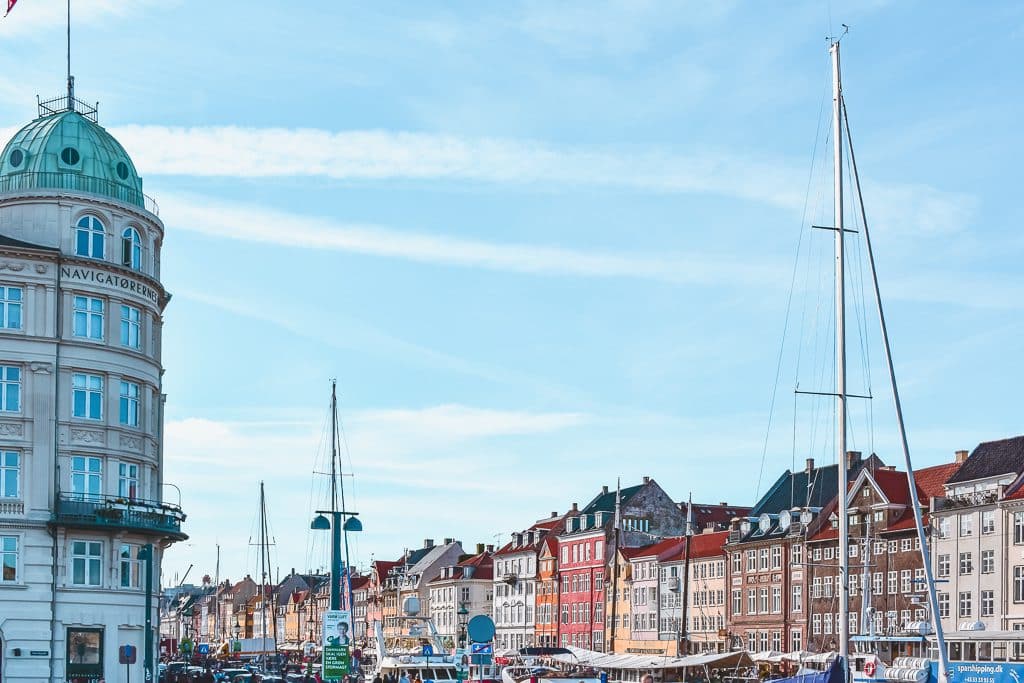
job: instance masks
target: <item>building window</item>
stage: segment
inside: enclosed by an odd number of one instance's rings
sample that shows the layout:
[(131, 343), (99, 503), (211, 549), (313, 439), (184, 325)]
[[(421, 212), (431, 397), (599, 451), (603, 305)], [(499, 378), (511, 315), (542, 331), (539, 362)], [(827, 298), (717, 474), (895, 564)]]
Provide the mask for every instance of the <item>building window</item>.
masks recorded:
[(769, 605), (768, 588), (759, 588), (759, 608), (761, 613), (765, 614), (769, 612)]
[(741, 614), (742, 608), (742, 590), (732, 590), (732, 611), (735, 616)]
[(797, 565), (802, 564), (802, 544), (794, 544), (791, 548), (791, 564)]
[(893, 595), (898, 592), (898, 575), (897, 571), (889, 571), (887, 574), (887, 584), (888, 594)]
[(974, 517), (973, 512), (959, 515), (959, 537), (969, 537), (973, 535), (973, 519)]
[(995, 510), (988, 510), (981, 513), (981, 534), (990, 534), (995, 533)]
[(801, 650), (802, 644), (802, 635), (800, 630), (791, 630), (790, 652), (797, 652)]
[(912, 548), (912, 543), (913, 539), (908, 537), (909, 538), (904, 538), (900, 540), (900, 552), (909, 552)]
[(972, 552), (961, 552), (959, 555), (959, 575), (970, 575), (973, 571)]
[(73, 375), (73, 417), (97, 420), (102, 419), (103, 380), (102, 376), (77, 373)]
[(980, 595), (981, 599), (981, 617), (993, 616), (995, 612), (994, 605), (995, 604), (994, 597), (994, 591), (990, 590), (982, 590)]
[(950, 554), (939, 554), (937, 561), (937, 577), (949, 577), (950, 573)]
[(782, 609), (782, 596), (781, 598), (782, 591), (781, 587), (776, 586), (771, 588), (772, 612), (775, 613), (781, 613)]
[(875, 555), (879, 555), (884, 553), (885, 547), (885, 541), (875, 541), (873, 545), (873, 551)]
[(71, 542), (72, 584), (79, 586), (100, 586), (102, 575), (102, 543), (95, 541), (84, 541), (76, 540)]
[(911, 570), (901, 570), (900, 579), (901, 577), (901, 592), (906, 594), (911, 593), (913, 589), (912, 584), (912, 574)]
[(959, 592), (959, 600), (958, 617), (960, 618), (971, 617), (973, 609), (972, 606), (972, 595), (970, 591)]
[(141, 313), (140, 309), (127, 305), (121, 305), (120, 336), (120, 342), (122, 346), (135, 349), (141, 348)]
[(119, 407), (119, 421), (121, 425), (136, 427), (139, 425), (139, 405), (140, 389), (139, 384), (132, 382), (122, 380), (120, 384)]
[(769, 569), (769, 548), (761, 548), (759, 551), (759, 570), (764, 571)]
[(1014, 544), (1019, 545), (1024, 543), (1024, 512), (1015, 512), (1013, 517), (1014, 529)]
[(20, 453), (16, 451), (6, 450), (0, 450), (0, 498), (20, 498), (20, 478), (21, 460)]
[[(135, 500), (138, 495), (139, 467), (137, 464), (127, 463), (118, 463), (118, 497), (130, 500)], [(462, 600), (464, 601), (468, 600), (468, 596)]]
[(782, 546), (772, 546), (771, 551), (771, 565), (772, 569), (781, 569), (782, 559)]
[(120, 548), (120, 579), (122, 588), (130, 588), (137, 589), (141, 587), (141, 562), (139, 558), (139, 553), (141, 549), (141, 545), (129, 544), (122, 544)]
[(1024, 566), (1020, 565), (1013, 567), (1013, 599), (1015, 603), (1020, 603), (1024, 602)]
[(134, 270), (141, 270), (142, 252), (141, 239), (138, 231), (132, 227), (127, 227), (122, 234), (122, 264)]
[(937, 599), (939, 610), (939, 618), (947, 618), (950, 616), (949, 601), (949, 593), (937, 593)]
[(888, 542), (888, 554), (895, 554), (898, 550), (898, 541), (893, 540)]
[(105, 258), (105, 230), (102, 222), (94, 216), (86, 215), (77, 221), (76, 232), (76, 255), (86, 257), (100, 259)]
[(103, 330), (104, 322), (104, 304), (103, 299), (83, 296), (75, 296), (73, 300), (73, 336), (81, 338), (100, 340), (104, 338)]
[(748, 572), (752, 571), (756, 571), (757, 567), (756, 562), (756, 550), (746, 550), (746, 569)]
[(750, 588), (747, 592), (747, 613), (751, 615), (757, 614), (757, 605), (756, 590)]
[(981, 573), (986, 574), (995, 572), (995, 563), (994, 550), (983, 550), (981, 553)]
[(5, 535), (0, 537), (0, 570), (0, 582), (7, 583), (14, 583), (19, 580), (18, 573), (19, 538), (16, 536), (9, 536)]
[(937, 530), (938, 538), (943, 539), (950, 537), (950, 517), (943, 517), (938, 520)]
[(21, 367), (0, 365), (0, 411), (7, 412), (20, 412), (21, 379)]
[(22, 328), (22, 311), (23, 291), (21, 287), (0, 286), (0, 328), (17, 330)]
[(792, 586), (792, 599), (791, 610), (794, 612), (802, 612), (802, 585), (797, 584)]
[(99, 457), (73, 456), (71, 460), (71, 487), (73, 496), (80, 499), (93, 500), (101, 498), (102, 494), (102, 461)]

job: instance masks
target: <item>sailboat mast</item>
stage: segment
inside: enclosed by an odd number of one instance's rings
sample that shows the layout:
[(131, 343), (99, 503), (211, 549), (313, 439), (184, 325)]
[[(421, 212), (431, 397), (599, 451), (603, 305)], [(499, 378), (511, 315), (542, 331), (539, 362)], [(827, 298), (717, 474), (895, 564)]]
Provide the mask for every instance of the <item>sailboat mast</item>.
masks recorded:
[(260, 530), (259, 539), (261, 574), (260, 597), (261, 595), (261, 648), (265, 645), (266, 631), (266, 598), (267, 566), (265, 552), (265, 508), (264, 485), (263, 480), (260, 483)]
[(836, 360), (836, 436), (838, 479), (838, 507), (839, 601), (839, 622), (837, 630), (839, 637), (839, 654), (843, 661), (844, 676), (848, 676), (849, 624), (849, 554), (848, 547), (849, 527), (846, 502), (848, 482), (846, 447), (846, 368), (845, 313), (844, 233), (842, 158), (842, 97), (840, 71), (839, 40), (834, 40), (830, 47), (833, 70), (833, 114), (834, 172), (835, 300), (836, 336), (835, 342)]

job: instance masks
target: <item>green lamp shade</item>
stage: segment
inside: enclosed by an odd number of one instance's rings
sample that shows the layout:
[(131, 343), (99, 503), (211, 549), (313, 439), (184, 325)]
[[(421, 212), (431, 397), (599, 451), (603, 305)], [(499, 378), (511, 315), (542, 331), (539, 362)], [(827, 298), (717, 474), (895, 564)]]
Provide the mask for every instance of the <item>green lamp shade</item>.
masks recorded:
[(330, 530), (330, 522), (327, 517), (323, 515), (319, 515), (310, 523), (310, 528), (314, 530)]

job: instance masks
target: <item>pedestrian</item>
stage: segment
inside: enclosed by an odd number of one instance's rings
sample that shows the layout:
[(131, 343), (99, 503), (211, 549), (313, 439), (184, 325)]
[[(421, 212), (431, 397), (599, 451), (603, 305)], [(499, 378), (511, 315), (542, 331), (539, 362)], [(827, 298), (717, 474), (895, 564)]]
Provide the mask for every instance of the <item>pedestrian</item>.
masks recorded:
[(377, 672), (374, 677), (372, 681), (372, 683), (384, 683), (379, 672)]
[(399, 679), (399, 683), (411, 683), (407, 671), (403, 670), (401, 674)]

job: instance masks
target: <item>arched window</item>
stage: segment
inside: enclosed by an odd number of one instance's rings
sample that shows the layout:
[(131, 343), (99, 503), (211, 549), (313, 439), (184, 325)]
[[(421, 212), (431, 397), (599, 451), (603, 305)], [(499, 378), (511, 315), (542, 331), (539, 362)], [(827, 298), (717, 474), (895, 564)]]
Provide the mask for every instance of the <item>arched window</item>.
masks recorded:
[(105, 231), (103, 223), (96, 217), (91, 215), (87, 215), (79, 219), (76, 228), (76, 255), (81, 256), (101, 259), (105, 258)]
[(122, 234), (122, 264), (136, 270), (141, 270), (141, 256), (142, 252), (141, 243), (141, 239), (138, 231), (132, 227), (127, 227)]

